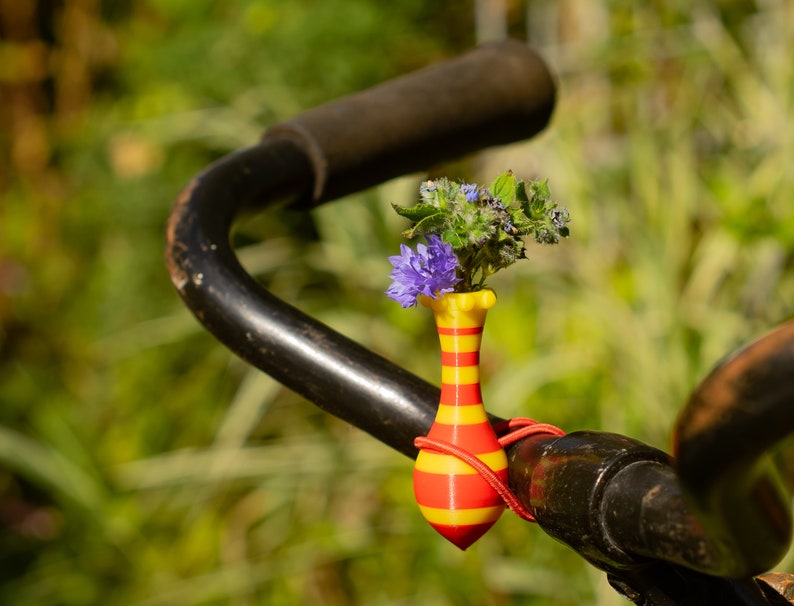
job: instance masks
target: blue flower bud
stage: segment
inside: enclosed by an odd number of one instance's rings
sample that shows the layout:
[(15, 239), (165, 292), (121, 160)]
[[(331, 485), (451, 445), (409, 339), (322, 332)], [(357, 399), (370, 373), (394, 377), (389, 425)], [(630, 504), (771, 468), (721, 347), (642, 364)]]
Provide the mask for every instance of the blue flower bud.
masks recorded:
[(480, 196), (479, 187), (477, 184), (462, 184), (460, 190), (464, 195), (467, 201), (470, 202), (474, 202), (478, 201)]

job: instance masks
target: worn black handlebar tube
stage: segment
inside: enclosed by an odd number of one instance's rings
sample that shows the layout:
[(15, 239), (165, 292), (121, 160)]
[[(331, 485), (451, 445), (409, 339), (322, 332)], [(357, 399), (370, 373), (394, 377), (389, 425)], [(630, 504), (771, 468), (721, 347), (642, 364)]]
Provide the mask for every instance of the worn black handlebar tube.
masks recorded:
[(787, 440), (794, 434), (794, 321), (789, 321), (739, 351), (718, 365), (694, 392), (677, 422), (674, 439), (677, 472), (685, 492), (694, 508), (700, 515), (708, 533), (719, 543), (726, 554), (715, 573), (735, 577), (761, 573), (774, 565), (786, 554), (792, 534), (791, 490), (781, 472), (779, 457)]
[(691, 606), (716, 603), (725, 606), (767, 606), (771, 603), (757, 582), (750, 577), (727, 579), (715, 575), (733, 556), (709, 536), (687, 503), (669, 455), (634, 439), (607, 432), (577, 431), (561, 437), (534, 436), (519, 442), (508, 450), (509, 484), (524, 505), (532, 511), (538, 523), (546, 533), (571, 547), (592, 564), (605, 572), (614, 588), (637, 604), (645, 606)]
[(398, 176), (426, 170), (437, 164), (489, 147), (528, 139), (542, 131), (549, 122), (555, 102), (555, 86), (550, 73), (542, 60), (522, 42), (508, 40), (481, 46), (458, 58), (433, 66), (305, 112), (292, 119), (269, 128), (263, 140), (286, 138), (295, 142), (312, 161), (314, 172), (312, 201), (316, 204), (356, 192)]
[(235, 353), (327, 411), (364, 429), (380, 440), (409, 455), (417, 427), (432, 423), (432, 400), (439, 398), (436, 388), (351, 341), (277, 298), (263, 288), (241, 267), (228, 242), (230, 226), (239, 205), (258, 203), (264, 195), (269, 200), (293, 200), (306, 192), (305, 185), (311, 183), (312, 169), (302, 151), (288, 140), (274, 141), (225, 157), (197, 176), (180, 197), (172, 213), (167, 236), (169, 248), (167, 257), (172, 280), (183, 299), (206, 328)]
[(556, 91), (550, 74), (541, 59), (522, 42), (508, 41), (485, 45), (462, 56), (309, 111), (289, 121), (270, 128), (259, 145), (225, 157), (202, 172), (183, 191), (168, 220), (166, 260), (173, 283), (182, 298), (206, 328), (235, 353), (328, 412), (359, 427), (400, 452), (415, 457), (414, 438), (425, 433), (432, 423), (439, 395), (438, 389), (364, 348), (270, 294), (242, 268), (231, 247), (229, 236), (234, 219), (243, 208), (261, 209), (284, 200), (294, 205), (313, 206), (397, 176), (412, 173), (484, 148), (525, 139), (537, 134), (550, 120)]

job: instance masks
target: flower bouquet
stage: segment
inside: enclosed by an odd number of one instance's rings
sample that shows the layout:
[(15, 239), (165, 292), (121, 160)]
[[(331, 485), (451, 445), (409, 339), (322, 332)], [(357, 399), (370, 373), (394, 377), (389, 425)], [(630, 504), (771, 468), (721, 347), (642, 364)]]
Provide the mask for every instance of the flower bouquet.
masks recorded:
[[(440, 179), (420, 184), (420, 201), (412, 207), (393, 206), (398, 213), (412, 222), (403, 235), (408, 238), (424, 237), (414, 250), (401, 243), (400, 254), (390, 257), (392, 283), (385, 294), (406, 308), (420, 303), (433, 310), (441, 348), (441, 394), (437, 414), (427, 436), (417, 438), (416, 444), (420, 451), (414, 467), (414, 491), (420, 510), (432, 527), (464, 551), (487, 531), (501, 515), (506, 503), (524, 517), (531, 518), (507, 487), (507, 461), (503, 439), (498, 438), (489, 421), (482, 401), (479, 367), (481, 338), (487, 311), (497, 302), (494, 292), (485, 286), (488, 276), (526, 257), (524, 238), (531, 235), (539, 244), (553, 244), (569, 235), (570, 213), (552, 201), (546, 181), (525, 183), (508, 171), (500, 175), (489, 187)], [(537, 432), (562, 433), (557, 429), (527, 420)]]

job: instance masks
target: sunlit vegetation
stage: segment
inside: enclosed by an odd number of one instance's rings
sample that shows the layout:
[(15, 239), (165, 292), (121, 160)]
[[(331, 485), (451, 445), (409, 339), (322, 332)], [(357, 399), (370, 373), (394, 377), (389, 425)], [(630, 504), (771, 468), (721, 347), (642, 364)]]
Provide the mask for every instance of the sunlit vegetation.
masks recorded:
[[(476, 546), (461, 554), (430, 530), (413, 503), (410, 460), (325, 414), (235, 358), (203, 331), (177, 298), (162, 261), (164, 223), (172, 202), (193, 174), (224, 153), (255, 143), (266, 126), (326, 101), (463, 52), (475, 43), (473, 3), (448, 1), (172, 0), (124, 1), (0, 2), (0, 603), (17, 606), (121, 604), (156, 605), (533, 605), (624, 604), (600, 572), (529, 524), (507, 514)], [(529, 246), (529, 259), (493, 278), (500, 302), (489, 315), (483, 350), (485, 405), (501, 416), (532, 416), (568, 429), (619, 431), (666, 450), (672, 425), (690, 390), (724, 354), (794, 313), (794, 71), (794, 7), (783, 0), (698, 2), (542, 1), (509, 3), (509, 31), (536, 47), (558, 76), (558, 103), (550, 128), (538, 138), (433, 169), (435, 174), (484, 183), (508, 168), (524, 179), (548, 178), (556, 200), (572, 212), (571, 237), (555, 247)], [(404, 224), (389, 204), (413, 205), (422, 175), (411, 175), (304, 215), (285, 209), (246, 221), (236, 235), (243, 263), (277, 294), (434, 383), (438, 380), (436, 338), (426, 309), (404, 310), (383, 295)]]

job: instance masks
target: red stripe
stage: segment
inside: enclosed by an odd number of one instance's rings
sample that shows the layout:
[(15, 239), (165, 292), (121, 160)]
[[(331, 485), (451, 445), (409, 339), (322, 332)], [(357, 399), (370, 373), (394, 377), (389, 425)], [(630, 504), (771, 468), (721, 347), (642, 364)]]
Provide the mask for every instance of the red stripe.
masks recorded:
[(432, 425), (427, 437), (431, 439), (452, 443), (476, 455), (491, 452), (502, 449), (489, 423), (484, 422), (471, 425), (452, 425), (437, 423)]
[(479, 364), (480, 358), (480, 351), (464, 352), (441, 351), (441, 364), (444, 366), (451, 366), (456, 367), (471, 366)]
[(480, 538), (494, 525), (495, 521), (489, 523), (473, 525), (459, 526), (453, 526), (437, 524), (430, 525), (440, 534), (459, 548), (465, 550)]
[(438, 326), (437, 329), (438, 334), (443, 335), (452, 335), (454, 336), (479, 334), (483, 332), (483, 327), (462, 327), (458, 328), (446, 327), (442, 327)]
[[(502, 502), (502, 497), (478, 474), (462, 474), (456, 475), (434, 474), (414, 469), (413, 483), (416, 500), (420, 505), (442, 509), (456, 510), (495, 506)], [(505, 482), (507, 479), (507, 469), (497, 473)]]
[(483, 403), (481, 391), (480, 383), (464, 384), (457, 384), (441, 383), (440, 403), (447, 405), (471, 405)]

